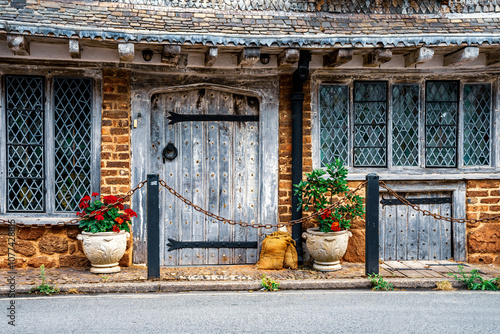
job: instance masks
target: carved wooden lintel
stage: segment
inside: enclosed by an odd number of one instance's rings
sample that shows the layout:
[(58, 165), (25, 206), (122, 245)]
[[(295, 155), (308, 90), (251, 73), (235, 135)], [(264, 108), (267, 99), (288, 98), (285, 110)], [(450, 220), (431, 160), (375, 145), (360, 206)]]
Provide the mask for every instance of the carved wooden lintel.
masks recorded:
[(69, 42), (69, 52), (72, 58), (75, 59), (80, 59), (81, 57), (81, 51), (80, 47), (79, 40), (75, 39), (70, 39)]
[(420, 48), (404, 56), (405, 63), (405, 67), (410, 67), (415, 65), (424, 63), (432, 59), (434, 55), (434, 50), (429, 48), (423, 47)]
[(493, 51), (487, 54), (486, 57), (486, 65), (488, 66), (500, 64), (500, 50), (496, 50), (498, 51)]
[(353, 57), (353, 53), (352, 49), (337, 49), (335, 50), (329, 54), (324, 56), (323, 59), (323, 66), (326, 67), (336, 67), (349, 62), (351, 61)]
[(24, 36), (16, 35), (8, 35), (7, 37), (8, 47), (13, 51), (15, 55), (22, 56), (29, 56), (30, 54), (30, 45), (29, 43)]
[(216, 47), (209, 47), (209, 48), (206, 53), (205, 58), (205, 66), (209, 67), (213, 66), (213, 65), (217, 59), (218, 55), (218, 48)]
[(370, 52), (364, 55), (363, 56), (363, 66), (366, 67), (376, 67), (391, 60), (392, 58), (392, 52), (390, 49), (386, 49), (380, 48), (382, 49), (377, 49)]
[(285, 49), (279, 54), (278, 59), (278, 66), (290, 66), (298, 62), (300, 56), (300, 52), (299, 49)]
[(256, 62), (260, 60), (260, 49), (258, 48), (244, 48), (241, 52), (238, 58), (238, 65), (241, 66), (253, 66)]
[(122, 43), (118, 44), (118, 49), (119, 57), (121, 62), (130, 62), (133, 60), (135, 53), (135, 47), (133, 43)]
[(476, 59), (479, 55), (479, 47), (466, 47), (465, 48), (444, 56), (443, 66), (458, 66), (469, 62)]
[(178, 66), (181, 55), (181, 46), (179, 45), (164, 45), (161, 60), (161, 62), (170, 66)]

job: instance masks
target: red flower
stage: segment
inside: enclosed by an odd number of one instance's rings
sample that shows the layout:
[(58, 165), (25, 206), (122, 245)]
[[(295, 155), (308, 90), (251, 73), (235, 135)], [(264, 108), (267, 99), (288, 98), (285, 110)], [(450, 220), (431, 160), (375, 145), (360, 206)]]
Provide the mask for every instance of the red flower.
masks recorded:
[(129, 215), (125, 214), (124, 214), (119, 217), (125, 222), (130, 221), (131, 219)]
[(339, 222), (333, 222), (331, 226), (331, 229), (333, 232), (340, 231), (340, 227)]
[(128, 208), (124, 210), (125, 213), (132, 217), (137, 217), (137, 213), (131, 209), (129, 208)]
[(109, 196), (105, 196), (103, 199), (104, 203), (106, 204), (110, 204), (114, 203), (118, 201), (118, 198), (116, 196), (110, 195)]
[(100, 215), (96, 215), (95, 218), (98, 222), (99, 221), (104, 220), (104, 219), (103, 215), (99, 214)]
[(99, 196), (99, 193), (93, 192), (95, 193), (91, 193), (93, 194), (90, 196), (95, 197)]
[(116, 207), (114, 208), (117, 208), (121, 210), (125, 209), (124, 208), (124, 205), (122, 204), (118, 204), (114, 206)]
[(120, 228), (116, 225), (113, 225), (113, 232), (120, 232)]
[(325, 210), (323, 214), (321, 216), (322, 219), (326, 219), (330, 217), (331, 215), (331, 211), (329, 210)]
[(80, 201), (80, 203), (85, 202), (87, 202), (91, 200), (92, 199), (88, 196), (84, 196)]
[(79, 207), (80, 209), (84, 209), (89, 207), (89, 206), (88, 202), (80, 202)]

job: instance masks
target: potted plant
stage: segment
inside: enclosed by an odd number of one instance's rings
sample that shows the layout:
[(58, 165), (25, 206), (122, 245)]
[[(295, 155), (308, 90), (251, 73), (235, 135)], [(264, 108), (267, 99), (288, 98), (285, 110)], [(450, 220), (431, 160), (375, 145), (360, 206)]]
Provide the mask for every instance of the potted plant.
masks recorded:
[[(302, 206), (305, 211), (313, 210), (318, 213), (318, 227), (308, 229), (303, 233), (303, 237), (306, 241), (306, 246), (314, 261), (314, 268), (321, 271), (333, 271), (341, 269), (340, 260), (346, 252), (349, 238), (352, 234), (349, 230), (352, 220), (365, 214), (361, 196), (350, 193), (347, 183), (347, 176), (348, 172), (341, 160), (337, 159), (331, 164), (327, 164), (325, 169), (316, 169), (306, 175), (306, 179), (295, 185), (295, 194), (299, 195), (298, 211)], [(342, 204), (327, 210), (336, 200), (343, 200)]]
[(83, 232), (76, 237), (82, 241), (84, 253), (90, 261), (92, 266), (90, 270), (93, 273), (115, 273), (121, 271), (118, 262), (124, 254), (126, 249), (127, 239), (130, 235), (130, 228), (129, 224), (133, 216), (137, 217), (137, 214), (129, 208), (125, 209), (123, 204), (123, 200), (113, 196), (104, 196), (101, 202), (99, 193), (92, 193), (92, 197), (88, 196), (83, 197), (80, 201), (79, 206), (82, 211), (76, 214), (84, 218), (78, 227), (83, 228)]

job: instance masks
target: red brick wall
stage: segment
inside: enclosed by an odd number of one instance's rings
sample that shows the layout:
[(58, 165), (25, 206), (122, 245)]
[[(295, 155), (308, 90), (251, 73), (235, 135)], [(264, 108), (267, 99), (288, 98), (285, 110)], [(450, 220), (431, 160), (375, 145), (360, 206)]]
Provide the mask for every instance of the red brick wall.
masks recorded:
[[(500, 221), (496, 220), (484, 222), (467, 223), (467, 242), (468, 262), (473, 263), (480, 263), (500, 265)], [(480, 219), (500, 215), (500, 180), (484, 180), (480, 181), (467, 181), (467, 202), (466, 207), (468, 219)]]

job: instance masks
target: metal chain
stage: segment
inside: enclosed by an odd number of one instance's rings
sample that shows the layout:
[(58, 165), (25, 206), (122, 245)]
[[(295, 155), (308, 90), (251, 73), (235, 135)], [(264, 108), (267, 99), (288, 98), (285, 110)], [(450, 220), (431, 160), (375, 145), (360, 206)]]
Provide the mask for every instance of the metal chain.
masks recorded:
[(423, 216), (430, 216), (438, 220), (443, 220), (452, 223), (474, 223), (495, 220), (500, 220), (500, 215), (489, 217), (488, 218), (474, 219), (454, 218), (440, 215), (421, 208), (418, 205), (410, 203), (409, 201), (398, 194), (392, 189), (388, 187), (384, 181), (380, 181), (380, 187), (386, 189), (389, 193), (400, 201), (404, 204), (410, 207), (416, 211), (422, 212)]
[(66, 221), (60, 221), (54, 224), (26, 224), (21, 222), (17, 222), (13, 219), (9, 220), (1, 219), (0, 217), (0, 226), (6, 226), (15, 224), (18, 227), (28, 227), (37, 228), (42, 227), (49, 228), (55, 226), (74, 226), (79, 225), (80, 221), (85, 219), (92, 218), (101, 213), (105, 213), (117, 204), (121, 204), (125, 199), (133, 195), (137, 190), (142, 188), (148, 181), (140, 181), (136, 187), (130, 190), (125, 194), (117, 198), (117, 201), (114, 202), (107, 205), (97, 213), (91, 214), (87, 214), (78, 218), (71, 219)]
[(243, 227), (261, 228), (270, 229), (274, 227), (279, 227), (290, 226), (310, 220), (324, 213), (325, 211), (333, 209), (343, 204), (352, 195), (361, 189), (366, 183), (366, 181), (362, 183), (355, 189), (349, 192), (341, 199), (322, 210), (316, 212), (308, 216), (299, 219), (293, 220), (283, 223), (272, 224), (268, 224), (248, 223), (225, 218), (221, 216), (212, 213), (204, 209), (199, 206), (194, 204), (188, 199), (184, 197), (174, 189), (167, 184), (164, 180), (160, 180), (160, 185), (166, 188), (169, 192), (189, 206), (193, 207), (197, 211), (202, 213), (209, 217), (213, 218), (219, 221), (226, 222), (231, 225), (239, 225)]

